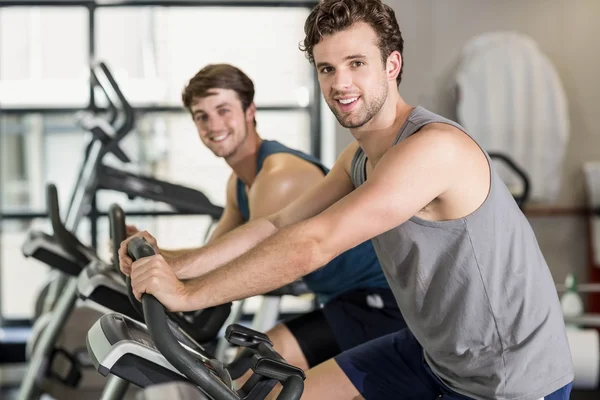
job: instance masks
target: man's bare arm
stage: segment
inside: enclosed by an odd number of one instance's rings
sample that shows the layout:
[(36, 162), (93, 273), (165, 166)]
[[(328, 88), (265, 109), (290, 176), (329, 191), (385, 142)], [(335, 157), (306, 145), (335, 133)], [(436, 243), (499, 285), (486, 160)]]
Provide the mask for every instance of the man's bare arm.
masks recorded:
[(367, 182), (323, 212), (307, 220), (290, 225), (233, 261), (201, 278), (186, 283), (184, 304), (191, 309), (199, 309), (264, 293), (287, 284), (325, 264), (341, 253), (361, 243), (402, 224), (435, 199), (445, 195), (460, 175), (460, 166), (466, 156), (462, 144), (456, 142), (455, 134), (433, 131), (414, 136), (388, 151), (373, 171)]
[[(214, 240), (244, 223), (243, 218), (239, 210), (236, 197), (236, 185), (237, 177), (233, 172), (227, 181), (226, 196), (226, 202), (223, 213), (218, 222), (208, 241), (209, 243)], [(134, 229), (127, 237), (134, 235), (142, 237), (154, 247), (155, 251), (171, 263), (176, 260), (188, 254), (198, 250), (202, 245), (189, 248), (169, 249), (159, 248), (156, 239), (149, 233), (145, 231), (140, 232), (134, 227), (130, 227)], [(132, 261), (126, 253), (127, 240), (121, 244), (119, 251), (120, 267), (124, 273), (129, 274)], [(174, 270), (175, 274), (179, 271)]]
[(323, 180), (325, 175), (321, 168), (294, 155), (283, 153), (278, 153), (270, 156), (265, 159), (261, 170), (248, 193), (248, 202), (251, 221), (257, 219), (268, 217), (281, 211)]
[(209, 238), (208, 243), (212, 242), (225, 234), (235, 229), (244, 223), (243, 217), (239, 209), (236, 196), (237, 190), (237, 177), (233, 172), (228, 180), (226, 196), (226, 205), (223, 214), (214, 230)]
[[(297, 221), (305, 219), (317, 214), (351, 191), (353, 187), (344, 165), (353, 154), (348, 153), (347, 157), (342, 157), (325, 178), (314, 179), (317, 184), (310, 189), (306, 189), (308, 185), (292, 175), (284, 174), (276, 170), (265, 176), (264, 180), (254, 183), (260, 186), (256, 192), (255, 198), (251, 198), (252, 211), (258, 215), (268, 215), (268, 216), (255, 219), (199, 249), (169, 261), (181, 279), (188, 279), (200, 276), (219, 267), (241, 255), (281, 228)], [(269, 215), (270, 211), (280, 210)], [(281, 209), (284, 204), (288, 205)]]

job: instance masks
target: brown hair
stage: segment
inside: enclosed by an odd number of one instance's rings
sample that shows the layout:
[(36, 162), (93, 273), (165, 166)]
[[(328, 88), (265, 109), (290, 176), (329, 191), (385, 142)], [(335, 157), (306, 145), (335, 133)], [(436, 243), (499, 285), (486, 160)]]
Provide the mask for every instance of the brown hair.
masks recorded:
[[(304, 51), (310, 62), (314, 64), (313, 49), (323, 36), (332, 34), (342, 31), (359, 22), (365, 22), (373, 28), (378, 38), (378, 44), (384, 66), (390, 53), (397, 50), (402, 55), (404, 42), (393, 9), (379, 0), (322, 0), (311, 12), (304, 25), (305, 38), (299, 49)], [(396, 80), (400, 85), (404, 62), (403, 58), (402, 66)]]
[[(191, 111), (193, 99), (197, 97), (206, 97), (210, 95), (210, 90), (218, 88), (234, 90), (242, 104), (242, 109), (245, 112), (254, 100), (255, 89), (252, 80), (243, 72), (240, 69), (228, 64), (209, 64), (200, 70), (188, 83), (185, 87), (182, 94), (182, 101), (185, 107)], [(253, 124), (256, 126), (256, 119)]]

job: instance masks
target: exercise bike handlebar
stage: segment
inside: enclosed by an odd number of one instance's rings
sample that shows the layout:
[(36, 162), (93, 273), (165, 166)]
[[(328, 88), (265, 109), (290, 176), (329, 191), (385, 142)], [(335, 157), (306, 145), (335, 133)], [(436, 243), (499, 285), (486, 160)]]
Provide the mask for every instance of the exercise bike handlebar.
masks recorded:
[[(195, 341), (199, 343), (205, 343), (214, 339), (229, 316), (231, 309), (231, 303), (221, 305), (204, 310), (198, 315), (193, 315), (191, 320), (185, 315), (181, 313), (169, 313), (169, 317), (176, 323)], [(144, 316), (142, 305), (135, 297), (132, 290), (130, 278), (121, 272), (118, 266), (118, 250), (121, 244), (126, 237), (125, 214), (122, 209), (118, 204), (113, 204), (109, 209), (109, 221), (113, 246), (113, 257), (116, 264), (115, 267), (123, 277), (126, 285), (128, 298), (131, 304), (138, 314), (142, 317)]]
[(90, 251), (79, 241), (75, 235), (68, 231), (61, 220), (57, 189), (55, 185), (49, 182), (46, 187), (46, 197), (48, 217), (49, 217), (55, 237), (58, 243), (63, 249), (74, 257), (77, 262), (82, 268), (90, 262), (93, 258), (91, 254), (85, 253)]
[[(153, 296), (149, 294), (142, 294), (142, 301), (144, 316), (147, 327), (156, 347), (171, 364), (198, 386), (212, 398), (216, 400), (240, 400), (239, 395), (226, 386), (220, 379), (215, 376), (190, 353), (182, 347), (169, 328), (167, 320), (167, 313), (163, 305)], [(301, 377), (291, 376), (282, 383), (283, 387), (282, 391), (277, 398), (283, 400), (294, 400), (299, 399), (303, 391), (303, 381)], [(144, 257), (154, 255), (154, 249), (144, 239), (135, 237), (128, 244), (128, 254), (134, 261)]]
[(120, 273), (126, 281), (126, 275), (120, 270), (119, 263), (119, 246), (126, 238), (126, 234), (125, 215), (121, 207), (116, 204), (112, 204), (109, 209), (109, 216), (110, 234), (113, 246), (113, 262), (116, 271)]

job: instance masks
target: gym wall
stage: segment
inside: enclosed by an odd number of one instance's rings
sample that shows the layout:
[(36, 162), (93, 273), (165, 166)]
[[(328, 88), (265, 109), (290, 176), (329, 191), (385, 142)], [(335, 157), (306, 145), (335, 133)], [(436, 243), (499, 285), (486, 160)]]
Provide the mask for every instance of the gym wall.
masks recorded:
[[(586, 161), (600, 160), (600, 137), (597, 133), (600, 122), (600, 86), (597, 81), (600, 68), (600, 56), (598, 49), (600, 2), (596, 0), (503, 0), (389, 0), (398, 18), (405, 42), (404, 56), (406, 60), (400, 92), (407, 102), (424, 106), (451, 119), (456, 119), (454, 89), (452, 85), (461, 49), (468, 40), (480, 34), (498, 30), (519, 32), (531, 36), (554, 65), (564, 86), (568, 101), (570, 124), (570, 138), (566, 153), (562, 188), (557, 204), (550, 205), (568, 211), (564, 214), (547, 217), (528, 215), (556, 281), (561, 282), (569, 271), (574, 271), (579, 279), (586, 280), (587, 256), (587, 230), (584, 217), (569, 213), (570, 209), (583, 206), (585, 201), (584, 178), (581, 166)], [(351, 140), (350, 133), (337, 125), (336, 148), (339, 154)]]

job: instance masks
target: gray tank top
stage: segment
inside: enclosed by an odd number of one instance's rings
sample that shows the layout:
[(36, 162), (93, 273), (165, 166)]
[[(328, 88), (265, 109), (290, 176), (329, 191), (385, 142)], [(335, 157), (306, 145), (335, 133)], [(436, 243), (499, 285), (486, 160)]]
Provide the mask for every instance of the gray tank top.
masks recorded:
[[(493, 167), (486, 152), (491, 168), (491, 187), (487, 198), (480, 208), (466, 217), (447, 221), (429, 221), (414, 216), (401, 225), (372, 239), (378, 257), (408, 326), (423, 348), (424, 357), (433, 372), (452, 389), (461, 394), (477, 399), (537, 400), (572, 382), (574, 374), (563, 316), (554, 282), (531, 227)], [(462, 126), (418, 106), (405, 122), (394, 144), (407, 138), (429, 123), (444, 123), (452, 125), (464, 132)], [(366, 154), (359, 148), (352, 161), (351, 173), (354, 186), (358, 187), (366, 181)]]

